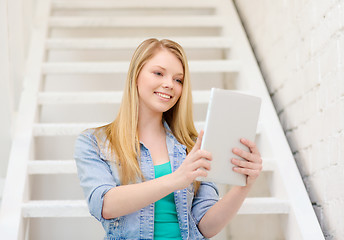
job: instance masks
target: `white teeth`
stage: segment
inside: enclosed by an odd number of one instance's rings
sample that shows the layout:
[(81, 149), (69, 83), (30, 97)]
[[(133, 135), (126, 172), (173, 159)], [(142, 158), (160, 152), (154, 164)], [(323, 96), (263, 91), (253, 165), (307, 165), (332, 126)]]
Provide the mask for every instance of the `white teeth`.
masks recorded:
[(155, 93), (161, 97), (168, 99), (172, 98), (168, 95), (160, 93)]

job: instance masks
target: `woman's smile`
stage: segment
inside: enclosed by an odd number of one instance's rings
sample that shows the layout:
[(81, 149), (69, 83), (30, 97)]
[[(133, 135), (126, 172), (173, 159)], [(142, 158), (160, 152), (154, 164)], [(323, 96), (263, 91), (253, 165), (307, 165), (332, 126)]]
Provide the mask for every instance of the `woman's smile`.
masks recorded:
[(172, 99), (172, 96), (171, 95), (160, 92), (154, 92), (154, 93), (164, 100), (168, 100)]

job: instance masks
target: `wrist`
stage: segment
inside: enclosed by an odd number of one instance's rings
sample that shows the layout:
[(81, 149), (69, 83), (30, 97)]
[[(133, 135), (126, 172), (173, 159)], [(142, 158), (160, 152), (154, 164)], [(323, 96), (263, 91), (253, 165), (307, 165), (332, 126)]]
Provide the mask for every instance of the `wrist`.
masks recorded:
[(251, 190), (252, 186), (252, 184), (249, 184), (245, 186), (237, 186), (235, 187), (237, 190), (246, 194)]
[(179, 179), (176, 175), (175, 177), (175, 172), (164, 176), (163, 179), (164, 177), (164, 186), (168, 189), (169, 189), (170, 192), (175, 192), (173, 191), (179, 190), (178, 183), (178, 179)]

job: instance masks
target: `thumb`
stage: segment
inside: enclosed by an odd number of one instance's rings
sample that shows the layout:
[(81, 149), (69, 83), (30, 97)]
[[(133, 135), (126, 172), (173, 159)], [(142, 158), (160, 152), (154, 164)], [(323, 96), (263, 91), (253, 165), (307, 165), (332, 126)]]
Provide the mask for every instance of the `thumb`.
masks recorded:
[(200, 149), (202, 143), (202, 139), (204, 134), (204, 132), (202, 129), (199, 133), (197, 140), (192, 150), (192, 152), (193, 152)]

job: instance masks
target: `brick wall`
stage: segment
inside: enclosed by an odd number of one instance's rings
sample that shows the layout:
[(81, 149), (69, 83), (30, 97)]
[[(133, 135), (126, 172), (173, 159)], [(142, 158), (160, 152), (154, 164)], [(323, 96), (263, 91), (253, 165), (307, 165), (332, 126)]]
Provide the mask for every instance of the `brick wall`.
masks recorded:
[(344, 213), (344, 149), (344, 0), (321, 0), (317, 1), (303, 0), (288, 1), (248, 0), (235, 0), (236, 4), (264, 77), (276, 109), (292, 150), (322, 228), (327, 239), (341, 239), (344, 235), (343, 219)]

